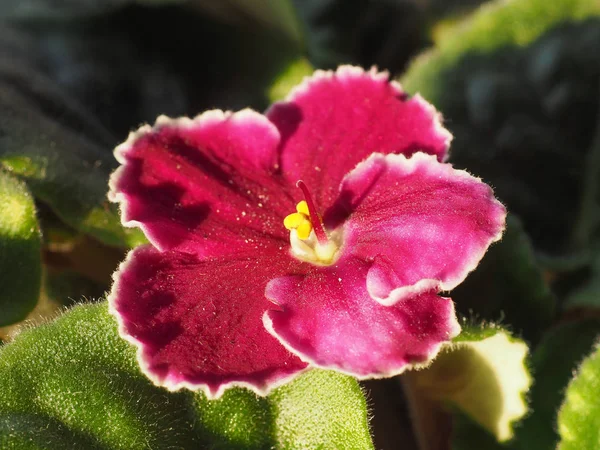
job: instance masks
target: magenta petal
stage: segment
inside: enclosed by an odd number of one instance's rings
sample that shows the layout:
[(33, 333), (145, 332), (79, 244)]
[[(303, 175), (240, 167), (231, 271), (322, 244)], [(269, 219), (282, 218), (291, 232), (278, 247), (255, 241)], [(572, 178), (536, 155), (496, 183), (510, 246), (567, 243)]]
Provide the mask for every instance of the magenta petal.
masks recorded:
[(313, 191), (317, 204), (324, 208), (329, 206), (337, 194), (339, 185), (343, 177), (359, 163), (373, 152), (412, 154), (418, 150), (436, 155), (440, 161), (445, 159), (451, 136), (441, 125), (439, 115), (434, 108), (418, 95), (408, 99), (397, 83), (388, 81), (388, 73), (372, 71), (366, 72), (359, 67), (342, 66), (335, 72), (318, 71), (293, 90), (285, 102), (275, 104), (266, 115), (277, 126), (282, 137), (282, 170), (291, 183), (302, 178)]
[(120, 334), (138, 347), (138, 359), (143, 372), (158, 385), (174, 390), (184, 387), (192, 389), (203, 388), (209, 397), (217, 397), (231, 385), (246, 386), (263, 395), (305, 368), (306, 364), (290, 353), (263, 328), (262, 317), (265, 310), (273, 305), (264, 298), (264, 287), (274, 268), (263, 260), (241, 256), (237, 259), (216, 259), (201, 262), (193, 255), (174, 252), (162, 253), (150, 246), (142, 246), (132, 251), (115, 276), (115, 283), (109, 299), (110, 310), (119, 320)]
[[(396, 301), (400, 294), (410, 295), (436, 287), (440, 290), (450, 290), (460, 283), (477, 265), (490, 244), (500, 238), (504, 227), (506, 210), (494, 197), (492, 190), (480, 180), (463, 171), (453, 169), (451, 165), (440, 163), (431, 155), (417, 153), (408, 159), (401, 155), (389, 155), (375, 154), (362, 163), (345, 178), (341, 186), (340, 196), (335, 205), (326, 215), (325, 220), (332, 229), (343, 222), (344, 250), (361, 259), (374, 262), (367, 276), (367, 285), (371, 295), (386, 304)], [(395, 295), (388, 298), (393, 290)]]
[(265, 326), (289, 348), (304, 360), (321, 367), (335, 369), (362, 378), (376, 378), (396, 375), (411, 367), (425, 363), (434, 357), (442, 344), (459, 333), (460, 327), (456, 320), (453, 304), (450, 299), (438, 297), (434, 291), (423, 292), (416, 296), (404, 297), (391, 306), (385, 306), (373, 300), (366, 288), (365, 279), (370, 264), (355, 258), (345, 258), (334, 266), (314, 270), (306, 276), (291, 276), (275, 279), (267, 287), (266, 295), (281, 306), (281, 311), (270, 311), (265, 314)]
[(110, 198), (121, 203), (123, 224), (127, 226), (140, 226), (153, 245), (161, 250), (176, 250), (203, 255), (227, 254), (232, 246), (269, 237), (287, 241), (287, 232), (281, 225), (282, 218), (289, 213), (294, 203), (277, 179), (279, 132), (264, 116), (249, 110), (236, 113), (224, 113), (220, 111), (209, 111), (193, 119), (171, 119), (160, 117), (153, 128), (145, 126), (130, 135), (129, 139), (115, 150), (115, 155), (122, 165), (112, 176)]

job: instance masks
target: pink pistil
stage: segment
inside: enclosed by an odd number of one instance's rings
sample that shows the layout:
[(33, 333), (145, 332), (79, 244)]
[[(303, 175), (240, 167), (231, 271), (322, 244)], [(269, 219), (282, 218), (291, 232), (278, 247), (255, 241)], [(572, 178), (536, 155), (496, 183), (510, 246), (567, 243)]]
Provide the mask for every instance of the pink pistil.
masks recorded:
[(301, 189), (303, 193), (308, 207), (309, 213), (309, 219), (310, 221), (318, 241), (321, 245), (327, 244), (328, 240), (327, 236), (323, 227), (311, 196), (305, 183), (300, 179), (296, 184), (297, 187)]

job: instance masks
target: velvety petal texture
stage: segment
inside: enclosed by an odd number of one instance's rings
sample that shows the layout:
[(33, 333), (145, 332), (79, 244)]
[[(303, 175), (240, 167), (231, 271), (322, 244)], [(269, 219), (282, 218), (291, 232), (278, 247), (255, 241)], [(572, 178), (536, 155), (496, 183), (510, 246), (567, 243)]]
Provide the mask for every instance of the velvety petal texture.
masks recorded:
[(199, 255), (228, 254), (230, 247), (244, 242), (267, 238), (287, 239), (287, 233), (279, 224), (294, 203), (276, 177), (279, 132), (264, 116), (251, 110), (229, 113), (215, 110), (207, 112), (193, 119), (183, 118), (178, 119), (158, 118), (154, 127), (146, 126), (131, 134), (126, 142), (117, 147), (114, 154), (122, 165), (111, 177), (110, 199), (121, 203), (123, 225), (128, 226), (140, 226), (152, 244), (161, 250), (176, 250)]
[(169, 119), (161, 116), (153, 127), (143, 126), (114, 151), (122, 166), (112, 175), (110, 198), (121, 203), (123, 223), (127, 226), (140, 226), (153, 245), (132, 251), (117, 273), (109, 301), (110, 309), (119, 320), (121, 334), (137, 346), (141, 369), (157, 384), (175, 390), (184, 387), (204, 390), (209, 397), (219, 397), (227, 386), (237, 385), (246, 386), (263, 395), (305, 368), (306, 364), (287, 351), (262, 325), (262, 313), (273, 306), (264, 296), (265, 285), (275, 274), (302, 273), (299, 261), (290, 256), (288, 231), (283, 227), (283, 218), (295, 205), (277, 173), (278, 130), (263, 116), (248, 109), (237, 113), (209, 111), (193, 119)]
[[(441, 344), (460, 332), (451, 300), (437, 294), (458, 284), (478, 262), (489, 244), (501, 236), (505, 212), (488, 187), (479, 180), (444, 163), (451, 135), (441, 127), (439, 114), (419, 96), (408, 98), (386, 74), (345, 66), (334, 72), (318, 72), (295, 89), (286, 101), (275, 105), (265, 116), (247, 109), (236, 113), (209, 111), (193, 119), (159, 117), (153, 127), (143, 126), (114, 151), (122, 166), (111, 176), (109, 198), (121, 204), (123, 225), (141, 227), (151, 244), (132, 250), (116, 274), (109, 300), (110, 310), (118, 318), (121, 335), (136, 345), (141, 369), (157, 384), (172, 389), (203, 389), (210, 398), (218, 397), (229, 386), (246, 386), (263, 395), (311, 365), (335, 369), (363, 378), (390, 376), (432, 360)], [(296, 229), (286, 230), (283, 219), (293, 212), (305, 221), (314, 213), (321, 218), (333, 244), (324, 254), (314, 235), (300, 242)], [(309, 190), (315, 199), (312, 212), (295, 208)]]
[[(249, 387), (261, 395), (305, 368), (306, 364), (290, 353), (263, 328), (262, 319), (263, 312), (272, 305), (264, 298), (264, 287), (274, 272), (286, 272), (293, 269), (295, 262), (285, 254), (277, 258), (265, 251), (259, 259), (245, 255), (201, 261), (194, 255), (177, 252), (161, 252), (150, 246), (141, 246), (132, 251), (115, 276), (115, 282), (109, 303), (112, 311), (119, 319), (120, 332), (139, 347), (138, 359), (145, 374), (157, 384), (175, 390), (184, 387), (192, 389), (204, 388), (207, 394), (213, 398), (220, 396), (226, 387), (233, 385)], [(286, 263), (290, 266), (276, 268), (272, 262)]]
[(392, 376), (403, 372), (406, 368), (425, 363), (436, 355), (442, 343), (457, 335), (461, 331), (456, 319), (452, 300), (436, 296), (436, 289), (410, 296), (399, 296), (393, 306), (385, 306), (373, 300), (368, 291), (365, 281), (370, 264), (351, 256), (341, 260), (334, 266), (314, 269), (305, 276), (290, 276), (270, 281), (265, 294), (280, 306), (281, 310), (271, 310), (265, 314), (265, 326), (292, 351), (300, 355), (302, 359), (320, 367), (335, 369), (362, 378), (378, 378)]
[(384, 155), (375, 153), (351, 171), (341, 184), (339, 198), (324, 218), (329, 229), (342, 228), (340, 257), (332, 266), (316, 268), (304, 275), (283, 277), (269, 282), (266, 295), (282, 309), (265, 313), (265, 325), (285, 345), (304, 360), (321, 367), (339, 370), (364, 378), (387, 376), (400, 373), (408, 367), (421, 364), (433, 358), (443, 342), (457, 335), (460, 331), (451, 300), (437, 296), (437, 292), (449, 289), (460, 282), (478, 263), (490, 243), (500, 238), (504, 225), (506, 210), (494, 197), (490, 188), (478, 179), (438, 161), (435, 156), (419, 153), (407, 158), (402, 155)]
[(464, 171), (453, 169), (451, 165), (439, 163), (434, 156), (418, 153), (407, 159), (402, 155), (384, 155), (375, 153), (349, 173), (342, 182), (338, 199), (326, 216), (325, 221), (332, 229), (343, 226), (344, 244), (352, 254), (364, 260), (372, 260), (373, 264), (367, 276), (367, 285), (370, 293), (383, 303), (389, 304), (395, 301), (387, 298), (392, 290), (403, 290), (408, 293), (421, 289), (429, 290), (433, 281), (439, 290), (448, 291), (463, 281), (467, 274), (475, 268), (490, 244), (501, 237), (504, 227), (506, 211), (503, 205), (495, 199), (489, 186)]
[(334, 72), (318, 71), (292, 91), (285, 102), (277, 103), (268, 111), (267, 116), (277, 127), (281, 135), (281, 165), (284, 176), (292, 183), (302, 178), (312, 190), (316, 203), (326, 209), (337, 195), (340, 183), (345, 175), (373, 152), (385, 153), (399, 153), (409, 156), (419, 151), (434, 155), (441, 161), (445, 159), (452, 135), (441, 126), (440, 116), (431, 105), (418, 95), (408, 98), (398, 83), (389, 81), (388, 73), (374, 70), (367, 72), (358, 67), (342, 66)]

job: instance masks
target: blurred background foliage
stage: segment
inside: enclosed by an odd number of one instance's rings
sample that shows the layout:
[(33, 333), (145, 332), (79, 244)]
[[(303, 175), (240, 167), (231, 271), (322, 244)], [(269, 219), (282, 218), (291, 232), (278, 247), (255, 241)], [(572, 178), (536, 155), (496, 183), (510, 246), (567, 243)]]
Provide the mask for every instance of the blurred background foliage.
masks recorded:
[[(192, 116), (208, 108), (263, 110), (315, 68), (328, 69), (347, 63), (386, 69), (412, 94), (419, 92), (443, 113), (446, 127), (455, 135), (449, 162), (480, 177), (493, 187), (510, 212), (504, 240), (492, 247), (477, 270), (451, 294), (461, 315), (471, 322), (498, 323), (529, 344), (534, 385), (528, 398), (531, 414), (515, 427), (515, 439), (500, 446), (491, 434), (454, 404), (413, 394), (409, 384), (391, 380), (363, 383), (373, 414), (371, 430), (377, 448), (424, 448), (423, 434), (434, 429), (448, 448), (463, 449), (481, 448), (550, 449), (559, 441), (555, 417), (573, 372), (592, 349), (600, 330), (600, 5), (597, 0), (468, 0), (253, 0), (5, 0), (0, 3), (0, 324), (0, 339), (8, 341), (25, 317), (35, 324), (74, 304), (99, 302), (110, 287), (111, 275), (127, 250), (145, 241), (140, 231), (122, 229), (116, 207), (106, 200), (108, 175), (117, 167), (111, 150), (141, 123), (152, 122), (159, 114)], [(418, 415), (425, 404), (430, 414)]]

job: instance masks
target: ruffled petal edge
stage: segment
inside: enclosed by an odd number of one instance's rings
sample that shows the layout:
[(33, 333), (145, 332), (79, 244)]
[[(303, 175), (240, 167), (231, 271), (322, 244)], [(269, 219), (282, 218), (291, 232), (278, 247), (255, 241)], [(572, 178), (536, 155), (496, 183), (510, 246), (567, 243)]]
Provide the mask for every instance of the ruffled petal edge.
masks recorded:
[(165, 377), (158, 377), (150, 368), (150, 364), (145, 355), (145, 347), (143, 343), (128, 333), (123, 319), (115, 305), (121, 282), (121, 275), (127, 268), (133, 259), (134, 249), (128, 253), (126, 258), (119, 266), (118, 270), (113, 273), (113, 285), (110, 293), (107, 298), (109, 313), (117, 320), (119, 336), (136, 347), (136, 359), (141, 371), (154, 385), (163, 387), (172, 392), (184, 389), (195, 391), (202, 391), (208, 399), (212, 400), (220, 398), (226, 390), (235, 387), (240, 387), (249, 389), (260, 396), (266, 396), (273, 390), (289, 382), (296, 377), (310, 369), (310, 365), (291, 374), (286, 376), (275, 375), (270, 378), (265, 379), (265, 382), (260, 384), (242, 381), (233, 381), (220, 384), (216, 390), (207, 383), (193, 383), (186, 381), (177, 380), (175, 374), (170, 374)]

